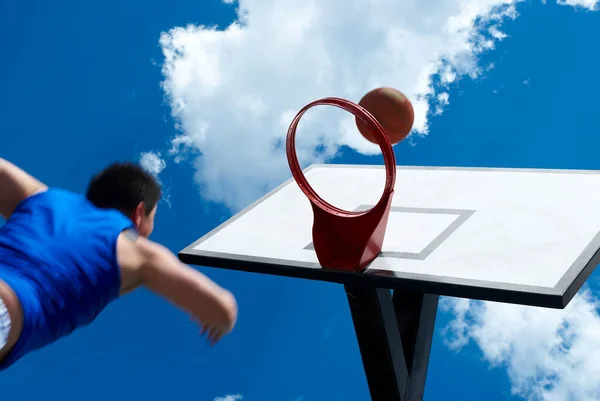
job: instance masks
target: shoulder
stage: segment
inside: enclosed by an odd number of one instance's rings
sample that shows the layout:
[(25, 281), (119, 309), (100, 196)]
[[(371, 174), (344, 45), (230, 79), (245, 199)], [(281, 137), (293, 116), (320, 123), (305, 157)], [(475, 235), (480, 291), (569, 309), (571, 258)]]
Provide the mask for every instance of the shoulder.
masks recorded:
[(58, 210), (63, 209), (71, 211), (75, 211), (86, 201), (84, 197), (74, 192), (62, 188), (45, 186), (30, 194), (19, 202), (14, 209), (15, 213), (22, 209), (29, 209), (41, 207), (54, 210)]
[(142, 281), (146, 273), (146, 269), (156, 263), (160, 263), (164, 258), (165, 248), (159, 244), (138, 235), (135, 230), (124, 230), (119, 236), (117, 242), (117, 261), (121, 271), (122, 283), (122, 288), (128, 288), (137, 284)]
[(156, 244), (149, 240), (139, 235), (135, 229), (126, 229), (121, 232), (118, 238), (117, 245), (117, 255), (119, 262), (122, 266), (129, 266), (134, 267), (142, 263), (151, 256), (151, 253), (155, 251)]
[(12, 163), (0, 157), (0, 188), (2, 188), (2, 193), (0, 193), (0, 214), (6, 218), (10, 217), (17, 206), (26, 199), (40, 192), (45, 191), (48, 187), (40, 181)]

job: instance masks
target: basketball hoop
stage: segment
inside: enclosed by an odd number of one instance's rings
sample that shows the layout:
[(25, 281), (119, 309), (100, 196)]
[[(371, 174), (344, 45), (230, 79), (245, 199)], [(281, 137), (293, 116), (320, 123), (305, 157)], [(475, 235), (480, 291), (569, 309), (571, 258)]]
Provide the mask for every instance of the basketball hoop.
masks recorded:
[[(322, 268), (361, 272), (380, 254), (385, 234), (394, 189), (396, 174), (395, 156), (389, 139), (383, 128), (367, 110), (357, 104), (341, 98), (328, 97), (311, 102), (300, 110), (288, 128), (286, 147), (288, 162), (293, 176), (300, 188), (308, 198), (312, 206), (314, 219), (312, 232), (314, 249)], [(295, 146), (296, 130), (300, 120), (307, 110), (318, 105), (334, 106), (349, 112), (370, 128), (382, 152), (386, 170), (386, 181), (383, 193), (378, 203), (371, 209), (359, 212), (343, 210), (330, 204), (320, 197), (309, 184), (304, 175), (298, 161)]]

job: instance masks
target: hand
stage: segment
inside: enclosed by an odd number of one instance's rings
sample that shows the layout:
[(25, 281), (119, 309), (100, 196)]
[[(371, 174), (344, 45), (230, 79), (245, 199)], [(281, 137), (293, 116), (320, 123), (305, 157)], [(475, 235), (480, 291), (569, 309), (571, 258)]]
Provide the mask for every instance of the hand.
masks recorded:
[(192, 317), (190, 320), (195, 321), (200, 327), (200, 335), (202, 336), (206, 335), (209, 342), (212, 347), (221, 340), (220, 339), (231, 331), (231, 329), (228, 330), (226, 329), (214, 327), (207, 323), (202, 323), (196, 320), (198, 319)]
[(202, 324), (201, 327), (200, 335), (202, 336), (206, 334), (207, 335), (207, 339), (211, 345), (212, 346), (216, 345), (216, 344), (226, 333), (223, 331), (210, 326), (207, 324)]
[(225, 297), (223, 301), (227, 307), (229, 318), (228, 322), (208, 322), (206, 321), (202, 322), (197, 318), (193, 317), (190, 319), (197, 322), (201, 328), (200, 333), (201, 337), (206, 334), (211, 346), (214, 346), (222, 337), (231, 332), (237, 320), (237, 314), (238, 310), (236, 301), (232, 294), (228, 292), (224, 292)]

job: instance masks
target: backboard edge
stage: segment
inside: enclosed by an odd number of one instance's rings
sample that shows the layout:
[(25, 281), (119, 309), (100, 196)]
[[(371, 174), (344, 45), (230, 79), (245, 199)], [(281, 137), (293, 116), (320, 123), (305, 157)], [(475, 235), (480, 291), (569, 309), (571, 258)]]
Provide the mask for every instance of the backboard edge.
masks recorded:
[(561, 295), (563, 306), (564, 309), (571, 301), (584, 285), (587, 280), (591, 275), (600, 262), (600, 247), (598, 247), (592, 257), (586, 262), (584, 266), (570, 283), (569, 282), (563, 283), (559, 282), (555, 288)]
[(470, 281), (465, 279), (431, 280), (407, 277), (400, 278), (374, 274), (364, 274), (351, 272), (335, 271), (314, 267), (312, 263), (306, 263), (301, 266), (290, 265), (284, 260), (280, 261), (272, 260), (264, 261), (259, 258), (202, 251), (202, 252), (192, 250), (182, 251), (177, 255), (182, 262), (192, 265), (214, 267), (259, 274), (265, 274), (300, 279), (304, 279), (342, 284), (354, 284), (434, 294), (442, 296), (542, 307), (557, 309), (563, 309), (563, 295), (553, 288), (511, 285), (497, 285), (493, 286), (484, 284), (477, 285), (475, 280)]

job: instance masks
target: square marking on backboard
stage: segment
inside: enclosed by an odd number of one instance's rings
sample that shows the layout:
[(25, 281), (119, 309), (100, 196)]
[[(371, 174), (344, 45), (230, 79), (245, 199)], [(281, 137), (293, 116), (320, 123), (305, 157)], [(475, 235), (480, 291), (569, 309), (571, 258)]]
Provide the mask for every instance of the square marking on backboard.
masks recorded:
[[(388, 225), (381, 256), (386, 257), (402, 259), (424, 260), (469, 218), (476, 211), (472, 210), (428, 208), (407, 207), (391, 206)], [(360, 205), (355, 211), (367, 210), (373, 207), (372, 205)], [(315, 250), (311, 241), (304, 249), (309, 250)], [(406, 227), (413, 227), (411, 231), (405, 231)]]

